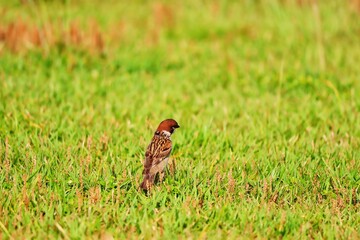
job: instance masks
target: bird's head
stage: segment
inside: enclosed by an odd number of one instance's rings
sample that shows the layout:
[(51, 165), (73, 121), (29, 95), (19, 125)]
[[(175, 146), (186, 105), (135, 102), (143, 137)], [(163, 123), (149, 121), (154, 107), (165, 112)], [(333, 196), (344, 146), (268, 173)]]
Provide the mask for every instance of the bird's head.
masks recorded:
[(165, 131), (170, 133), (170, 136), (175, 130), (175, 129), (180, 127), (177, 122), (173, 119), (167, 119), (163, 121), (159, 124), (159, 125), (156, 131), (157, 132), (163, 132)]

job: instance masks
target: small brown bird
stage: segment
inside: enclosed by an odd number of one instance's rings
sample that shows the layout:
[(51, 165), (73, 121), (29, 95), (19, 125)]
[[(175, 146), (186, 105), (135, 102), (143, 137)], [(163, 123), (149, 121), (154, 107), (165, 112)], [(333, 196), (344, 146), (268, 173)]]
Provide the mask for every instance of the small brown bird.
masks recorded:
[(173, 134), (176, 128), (180, 127), (176, 121), (172, 119), (166, 119), (160, 123), (153, 137), (151, 142), (147, 148), (145, 155), (144, 167), (143, 174), (144, 178), (142, 184), (141, 182), (140, 188), (144, 190), (149, 190), (153, 186), (156, 175), (159, 174), (160, 179), (162, 179), (165, 173), (165, 171), (172, 148), (171, 134)]

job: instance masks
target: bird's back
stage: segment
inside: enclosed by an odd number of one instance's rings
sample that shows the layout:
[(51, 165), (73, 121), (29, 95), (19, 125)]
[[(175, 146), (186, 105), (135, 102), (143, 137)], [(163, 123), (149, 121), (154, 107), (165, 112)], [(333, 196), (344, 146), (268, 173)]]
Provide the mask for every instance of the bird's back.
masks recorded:
[(158, 170), (155, 168), (163, 168), (162, 163), (167, 160), (171, 152), (172, 148), (172, 143), (170, 138), (168, 135), (161, 133), (154, 135), (151, 142), (148, 147), (145, 154), (144, 169), (144, 174), (153, 173), (151, 172), (155, 173), (163, 169), (158, 169)]

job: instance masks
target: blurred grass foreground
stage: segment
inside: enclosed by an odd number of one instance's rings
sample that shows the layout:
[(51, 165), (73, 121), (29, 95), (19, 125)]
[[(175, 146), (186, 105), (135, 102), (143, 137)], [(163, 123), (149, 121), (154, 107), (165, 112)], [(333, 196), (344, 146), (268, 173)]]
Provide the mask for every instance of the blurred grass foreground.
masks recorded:
[[(0, 1), (0, 239), (56, 238), (73, 239), (159, 239), (179, 238), (200, 239), (278, 238), (297, 239), (360, 239), (360, 153), (359, 149), (360, 73), (360, 0), (321, 0), (165, 1), (39, 1)], [(173, 136), (174, 147), (171, 159), (176, 169), (147, 196), (137, 189), (141, 180), (144, 151), (158, 123), (168, 117), (176, 119), (182, 127)]]

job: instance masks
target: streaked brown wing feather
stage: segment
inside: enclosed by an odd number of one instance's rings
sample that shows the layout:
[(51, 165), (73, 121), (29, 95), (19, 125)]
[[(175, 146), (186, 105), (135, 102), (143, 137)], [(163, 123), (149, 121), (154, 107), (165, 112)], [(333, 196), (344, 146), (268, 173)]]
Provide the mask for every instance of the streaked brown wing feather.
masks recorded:
[(151, 168), (156, 166), (164, 160), (170, 155), (172, 148), (172, 144), (170, 139), (162, 136), (154, 136), (151, 143), (150, 144), (147, 149), (145, 155), (144, 168), (144, 172), (142, 173), (146, 173), (149, 172)]

